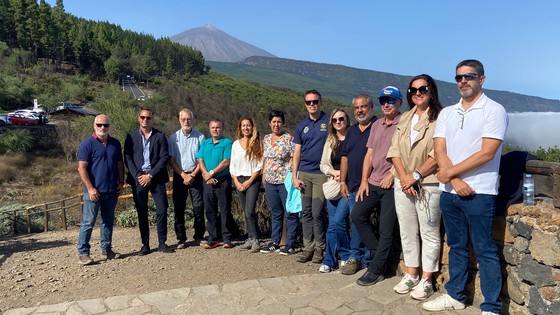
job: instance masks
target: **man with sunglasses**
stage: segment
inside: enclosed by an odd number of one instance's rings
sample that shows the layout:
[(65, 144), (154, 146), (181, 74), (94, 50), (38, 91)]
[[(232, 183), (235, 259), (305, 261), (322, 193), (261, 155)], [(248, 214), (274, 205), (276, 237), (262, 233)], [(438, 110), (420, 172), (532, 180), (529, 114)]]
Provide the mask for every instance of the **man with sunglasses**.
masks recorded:
[(327, 180), (327, 176), (320, 171), (320, 163), (323, 149), (328, 133), (329, 115), (321, 111), (321, 94), (315, 90), (305, 91), (304, 100), (308, 117), (298, 123), (294, 135), (294, 150), (292, 162), (292, 183), (295, 189), (301, 190), (302, 200), (302, 226), (304, 249), (296, 261), (304, 263), (309, 261), (320, 264), (324, 257), (326, 226), (326, 216), (325, 199), (322, 188), (323, 183)]
[(79, 262), (83, 265), (93, 264), (93, 260), (90, 256), (90, 241), (93, 228), (99, 211), (101, 211), (100, 232), (101, 258), (106, 259), (119, 259), (120, 254), (112, 250), (112, 235), (114, 220), (114, 212), (119, 195), (122, 191), (124, 180), (124, 169), (121, 143), (109, 135), (110, 121), (106, 115), (99, 115), (95, 117), (93, 126), (94, 130), (93, 134), (81, 142), (78, 151), (78, 171), (84, 186), (82, 217), (80, 228), (78, 244)]
[[(372, 124), (367, 144), (367, 152), (364, 158), (361, 182), (356, 197), (356, 202), (351, 212), (351, 219), (359, 234), (361, 239), (372, 255), (372, 259), (367, 270), (361, 277), (357, 279), (356, 283), (363, 286), (373, 285), (384, 279), (384, 274), (393, 243), (394, 231), (397, 221), (393, 186), (394, 178), (390, 171), (392, 164), (387, 161), (386, 157), (392, 142), (392, 137), (397, 127), (401, 114), (399, 110), (402, 103), (402, 94), (396, 87), (388, 86), (381, 90), (378, 98), (384, 117), (376, 121)], [(379, 211), (375, 226), (370, 218), (375, 210)]]
[(156, 219), (158, 238), (158, 252), (170, 253), (174, 251), (166, 244), (167, 236), (167, 213), (168, 203), (165, 184), (169, 181), (167, 167), (169, 155), (168, 144), (165, 134), (152, 127), (154, 114), (151, 109), (142, 108), (138, 117), (140, 128), (129, 133), (125, 139), (124, 154), (128, 172), (127, 181), (131, 186), (137, 212), (142, 245), (139, 255), (145, 255), (150, 253), (149, 236), (148, 203), (148, 193), (151, 193), (156, 206)]
[(502, 304), (500, 297), (502, 283), (500, 262), (497, 249), (492, 236), (493, 217), (496, 209), (496, 198), (499, 183), (498, 176), (502, 145), (508, 124), (508, 116), (503, 106), (490, 99), (483, 93), (482, 88), (485, 78), (483, 64), (477, 60), (464, 60), (457, 65), (455, 79), (462, 98), (457, 104), (443, 109), (438, 118), (434, 134), (434, 145), (435, 157), (439, 167), (438, 178), (442, 192), (440, 199), (440, 204), (449, 247), (449, 279), (445, 286), (447, 293), (422, 305), (425, 310), (434, 311), (457, 309), (464, 309), (467, 298), (466, 289), (469, 261), (469, 250), (468, 243), (471, 239), (479, 265), (480, 283), (484, 301), (481, 305), (482, 314), (500, 314)]

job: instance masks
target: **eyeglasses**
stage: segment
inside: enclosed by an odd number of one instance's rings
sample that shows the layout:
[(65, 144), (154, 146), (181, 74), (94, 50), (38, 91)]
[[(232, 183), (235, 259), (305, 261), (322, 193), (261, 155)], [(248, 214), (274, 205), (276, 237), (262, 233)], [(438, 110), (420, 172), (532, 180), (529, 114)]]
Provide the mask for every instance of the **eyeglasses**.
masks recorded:
[(457, 75), (455, 76), (455, 80), (457, 83), (461, 82), (464, 77), (466, 81), (471, 81), (475, 79), (476, 78), (480, 77), (480, 75), (476, 73), (469, 73), (461, 75)]
[(110, 126), (110, 124), (108, 124), (96, 123), (96, 126), (100, 128), (102, 127), (109, 128)]
[(426, 94), (429, 90), (429, 86), (425, 85), (427, 86), (421, 86), (418, 88), (416, 88), (412, 87), (408, 89), (408, 93), (410, 93), (412, 95), (416, 95), (418, 90), (420, 93), (421, 94)]
[(341, 117), (337, 118), (332, 118), (332, 122), (333, 124), (338, 123), (343, 123), (345, 121), (345, 117)]
[(393, 105), (396, 103), (396, 99), (391, 98), (387, 97), (381, 97), (383, 98), (379, 98), (379, 102), (382, 106), (386, 104)]
[(148, 121), (152, 119), (152, 117), (150, 116), (139, 116), (141, 120), (148, 120)]
[(320, 101), (321, 100), (316, 99), (318, 100), (306, 100), (305, 103), (307, 105), (318, 105)]

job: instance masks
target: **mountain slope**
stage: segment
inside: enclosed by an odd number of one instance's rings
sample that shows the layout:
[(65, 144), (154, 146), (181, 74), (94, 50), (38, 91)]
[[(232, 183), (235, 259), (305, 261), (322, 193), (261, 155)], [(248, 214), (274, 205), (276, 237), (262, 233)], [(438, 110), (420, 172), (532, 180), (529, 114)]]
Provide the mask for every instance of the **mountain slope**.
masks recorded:
[(202, 27), (191, 29), (170, 37), (170, 40), (176, 42), (189, 46), (201, 51), (207, 61), (236, 62), (251, 56), (259, 56), (276, 57), (266, 51), (229, 35), (210, 24), (207, 24)]
[[(411, 77), (388, 73), (354, 68), (338, 65), (325, 64), (279, 58), (259, 57), (251, 57), (235, 63), (208, 62), (212, 70), (234, 78), (288, 88), (299, 91), (316, 88), (325, 96), (335, 98), (349, 105), (354, 96), (361, 93), (366, 93), (376, 98), (380, 89), (388, 85), (393, 85), (404, 91), (407, 87)], [(560, 101), (547, 99), (510, 92), (493, 90), (485, 90), (486, 95), (502, 104), (508, 112), (542, 112), (547, 111), (560, 112)], [(437, 80), (440, 99), (443, 105), (447, 106), (456, 103), (460, 97), (455, 83), (446, 82)]]

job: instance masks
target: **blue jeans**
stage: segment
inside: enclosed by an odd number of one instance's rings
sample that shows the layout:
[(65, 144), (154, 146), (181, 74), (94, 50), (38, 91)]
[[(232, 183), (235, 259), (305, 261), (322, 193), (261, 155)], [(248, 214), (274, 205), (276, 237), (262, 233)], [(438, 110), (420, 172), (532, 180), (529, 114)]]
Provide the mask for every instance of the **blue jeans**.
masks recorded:
[(101, 208), (100, 231), (100, 243), (102, 251), (106, 251), (111, 249), (113, 225), (114, 225), (114, 212), (118, 198), (118, 193), (100, 193), (99, 201), (95, 202), (91, 201), (88, 193), (85, 193), (83, 198), (82, 221), (80, 227), (78, 243), (78, 250), (79, 256), (85, 256), (90, 254), (90, 246), (89, 242), (91, 238), (92, 231), (99, 211)]
[(328, 216), (329, 221), (326, 234), (326, 240), (325, 255), (322, 264), (326, 265), (332, 268), (338, 268), (338, 255), (340, 255), (341, 260), (345, 261), (349, 259), (350, 255), (349, 215), (350, 210), (347, 200), (343, 198), (336, 200), (327, 200)]
[(481, 290), (485, 300), (481, 305), (481, 310), (500, 313), (502, 304), (500, 297), (502, 284), (501, 267), (496, 245), (492, 237), (493, 216), (496, 210), (496, 196), (492, 195), (478, 194), (466, 197), (461, 197), (455, 194), (443, 192), (440, 198), (440, 204), (447, 237), (447, 242), (450, 248), (449, 256), (449, 280), (445, 286), (448, 294), (453, 298), (464, 303), (467, 299), (465, 290), (468, 276), (469, 254), (468, 242), (470, 238), (479, 264)]
[[(350, 254), (349, 259), (354, 259), (357, 261), (361, 262), (362, 266), (367, 266), (371, 260), (371, 255), (370, 251), (366, 248), (361, 239), (357, 229), (356, 229), (355, 225), (351, 222), (351, 229), (350, 250)], [(354, 209), (356, 194), (357, 196), (357, 191), (349, 193), (348, 199), (348, 203), (351, 214), (353, 207)]]
[(287, 213), (286, 209), (287, 191), (284, 184), (275, 184), (265, 183), (265, 192), (271, 213), (271, 241), (276, 244), (280, 245), (283, 228), (284, 213), (286, 214), (287, 230), (287, 234), (286, 247), (294, 248), (296, 244), (297, 238), (299, 231), (299, 215), (296, 213)]

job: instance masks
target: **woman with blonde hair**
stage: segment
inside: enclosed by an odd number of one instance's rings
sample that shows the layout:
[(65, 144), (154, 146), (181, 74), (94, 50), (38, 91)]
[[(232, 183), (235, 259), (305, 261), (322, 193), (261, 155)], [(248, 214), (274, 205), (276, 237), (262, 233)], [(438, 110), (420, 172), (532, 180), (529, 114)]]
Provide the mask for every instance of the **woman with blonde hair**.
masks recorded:
[(263, 164), (263, 153), (262, 142), (258, 131), (253, 119), (250, 117), (244, 117), (239, 121), (236, 132), (236, 140), (232, 146), (230, 166), (230, 172), (235, 186), (238, 192), (238, 196), (241, 206), (244, 210), (245, 218), (248, 234), (248, 238), (246, 242), (239, 249), (249, 249), (253, 252), (259, 252), (260, 248), (260, 244), (258, 240), (258, 224), (255, 209), (261, 184), (261, 172)]
[[(347, 200), (339, 194), (335, 196), (331, 196), (324, 190), (326, 199), (328, 214), (328, 226), (326, 234), (326, 242), (325, 255), (321, 265), (319, 271), (325, 273), (330, 272), (338, 268), (338, 257), (340, 256), (343, 265), (350, 255), (350, 230), (349, 213), (350, 209)], [(340, 191), (340, 166), (342, 147), (342, 143), (350, 126), (349, 115), (341, 108), (337, 108), (331, 112), (331, 119), (328, 126), (328, 135), (324, 147), (320, 165), (321, 171), (328, 177), (330, 182)]]

